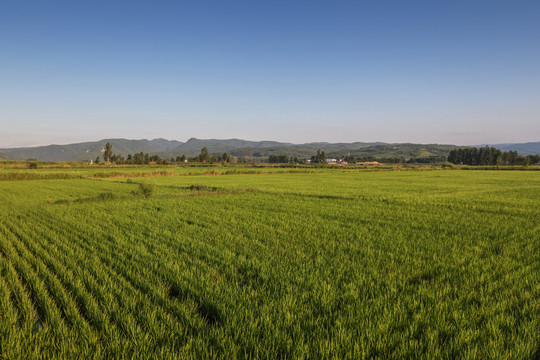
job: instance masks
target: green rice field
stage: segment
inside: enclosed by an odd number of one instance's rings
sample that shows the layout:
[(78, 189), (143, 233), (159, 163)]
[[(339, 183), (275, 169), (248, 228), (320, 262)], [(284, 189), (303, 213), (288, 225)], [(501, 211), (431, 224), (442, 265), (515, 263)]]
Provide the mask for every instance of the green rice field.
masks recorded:
[(188, 358), (339, 359), (387, 358), (473, 359), (540, 359), (540, 171), (450, 170), (403, 171), (358, 169), (221, 167), (194, 168), (55, 169), (0, 169), (0, 359), (181, 359)]

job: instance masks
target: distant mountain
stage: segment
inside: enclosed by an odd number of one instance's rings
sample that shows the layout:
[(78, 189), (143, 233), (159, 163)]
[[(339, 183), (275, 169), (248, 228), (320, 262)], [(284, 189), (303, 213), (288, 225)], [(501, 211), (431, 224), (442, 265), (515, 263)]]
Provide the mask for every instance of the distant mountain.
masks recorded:
[(13, 160), (25, 160), (31, 158), (44, 161), (78, 161), (94, 159), (98, 156), (103, 155), (101, 151), (108, 141), (112, 146), (114, 153), (126, 155), (142, 152), (147, 153), (155, 153), (169, 151), (179, 146), (182, 142), (162, 139), (146, 140), (110, 139), (99, 140), (101, 141), (79, 143), (64, 145), (53, 145), (23, 148), (3, 149), (0, 151)]
[(300, 144), (296, 144), (271, 141), (251, 141), (236, 139), (219, 140), (215, 139), (201, 139), (191, 138), (186, 142), (169, 152), (160, 154), (165, 157), (174, 157), (180, 155), (193, 156), (198, 155), (203, 147), (207, 147), (210, 154), (221, 155), (224, 151), (234, 156), (249, 156), (262, 157), (274, 154), (282, 154), (292, 156), (310, 157), (319, 149), (323, 150), (328, 153), (336, 153), (346, 151), (352, 149), (358, 149), (375, 145), (384, 144), (380, 142), (366, 143), (357, 142), (353, 143), (330, 143), (324, 142)]
[[(504, 151), (517, 151), (521, 155), (533, 155), (540, 154), (540, 142), (529, 142), (525, 143), (513, 143), (495, 144), (491, 144), (487, 145)], [(486, 146), (486, 143), (482, 145), (477, 145), (474, 147), (481, 147)]]
[(148, 142), (152, 147), (158, 151), (169, 151), (183, 144), (184, 143), (179, 141), (173, 140), (168, 140), (161, 138), (157, 138), (159, 139), (154, 139), (149, 141), (147, 140), (137, 140), (140, 141), (148, 141)]
[(186, 142), (171, 150), (174, 153), (184, 154), (190, 156), (198, 155), (203, 147), (207, 147), (210, 154), (217, 153), (223, 154), (221, 153), (235, 149), (248, 147), (253, 148), (261, 148), (285, 145), (293, 145), (272, 141), (261, 141), (257, 142), (237, 139), (217, 140), (219, 139), (201, 139), (191, 138)]
[[(447, 156), (451, 150), (460, 147), (455, 145), (425, 144), (412, 144), (408, 143), (392, 144), (377, 142), (334, 143), (320, 142), (295, 144), (272, 141), (252, 141), (237, 139), (201, 139), (191, 138), (185, 143), (175, 140), (157, 139), (149, 140), (107, 139), (91, 142), (77, 143), (65, 145), (52, 145), (35, 147), (4, 149), (0, 149), (0, 160), (25, 160), (31, 158), (44, 161), (80, 161), (94, 159), (98, 156), (102, 156), (102, 150), (108, 141), (111, 145), (114, 153), (125, 155), (139, 153), (157, 154), (166, 159), (173, 158), (183, 155), (190, 157), (198, 155), (203, 147), (207, 147), (211, 155), (220, 155), (226, 152), (233, 156), (266, 157), (273, 155), (284, 155), (306, 159), (314, 155), (319, 149), (325, 152), (328, 157), (343, 157), (349, 155), (357, 157), (390, 158), (416, 158), (438, 156)], [(523, 155), (540, 153), (540, 142), (518, 144), (497, 144), (491, 145), (505, 151), (514, 150)]]
[(159, 154), (165, 158), (175, 157), (180, 155), (195, 156), (199, 154), (202, 147), (207, 147), (211, 155), (220, 155), (225, 151), (233, 156), (266, 157), (273, 155), (286, 155), (290, 157), (309, 158), (315, 154), (318, 149), (324, 151), (328, 157), (343, 157), (348, 155), (357, 156), (372, 156), (378, 158), (401, 157), (407, 158), (414, 157), (447, 156), (450, 151), (458, 147), (454, 145), (422, 144), (388, 144), (379, 142), (367, 143), (360, 142), (350, 143), (329, 143), (323, 142), (299, 144), (292, 144), (269, 141), (255, 142), (235, 139), (227, 140), (205, 140), (192, 138), (172, 151)]
[(345, 149), (349, 150), (352, 149), (358, 149), (380, 145), (385, 145), (388, 143), (378, 142), (364, 142), (342, 143), (315, 142), (311, 143), (306, 143), (301, 145), (303, 146), (312, 149), (316, 150), (323, 149), (327, 152), (332, 152), (336, 151), (337, 152), (342, 151)]

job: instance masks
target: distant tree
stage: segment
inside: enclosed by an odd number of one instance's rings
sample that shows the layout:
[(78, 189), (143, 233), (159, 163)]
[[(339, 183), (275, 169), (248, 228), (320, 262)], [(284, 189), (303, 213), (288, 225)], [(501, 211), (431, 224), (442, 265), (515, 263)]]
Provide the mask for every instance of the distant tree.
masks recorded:
[(289, 161), (288, 155), (270, 155), (268, 159), (269, 163), (288, 163)]
[(203, 147), (199, 156), (199, 161), (203, 162), (207, 162), (210, 161), (211, 157), (210, 156), (207, 148), (205, 147)]
[(111, 161), (112, 153), (112, 146), (108, 141), (104, 148), (103, 157), (105, 162), (109, 162)]
[(177, 156), (176, 158), (176, 162), (181, 162), (181, 163), (185, 162), (186, 158), (186, 156), (184, 155), (180, 156)]
[(517, 151), (509, 151), (510, 165), (517, 165), (519, 160), (519, 156)]
[(227, 152), (225, 152), (222, 156), (222, 162), (224, 163), (229, 161), (229, 156)]
[(450, 151), (447, 160), (448, 162), (456, 164), (458, 163), (458, 151), (455, 149)]
[(100, 158), (101, 157), (97, 156), (94, 162), (96, 164), (98, 164), (100, 162)]
[(312, 163), (325, 164), (326, 164), (326, 156), (325, 151), (317, 150), (317, 154), (314, 156), (312, 156)]
[(321, 149), (317, 150), (317, 154), (312, 158), (312, 162), (315, 163), (320, 163), (321, 154), (320, 150)]
[(133, 162), (136, 164), (143, 164), (144, 162), (144, 154), (145, 153), (142, 152), (134, 154), (133, 158)]
[(540, 162), (540, 155), (538, 154), (534, 155), (528, 155), (526, 156), (524, 164), (527, 165), (532, 165), (539, 164)]

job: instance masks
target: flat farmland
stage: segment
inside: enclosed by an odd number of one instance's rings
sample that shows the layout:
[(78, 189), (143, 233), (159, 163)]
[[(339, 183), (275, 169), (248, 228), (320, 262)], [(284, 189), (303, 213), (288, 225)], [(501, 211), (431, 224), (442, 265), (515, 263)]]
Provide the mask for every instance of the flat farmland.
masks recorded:
[(172, 168), (161, 170), (142, 168), (96, 170), (50, 169), (4, 169), (0, 174), (0, 314), (0, 358), (336, 358), (497, 358), (536, 359), (540, 357), (540, 171), (433, 170), (429, 171), (376, 171), (329, 169), (218, 168), (194, 169)]

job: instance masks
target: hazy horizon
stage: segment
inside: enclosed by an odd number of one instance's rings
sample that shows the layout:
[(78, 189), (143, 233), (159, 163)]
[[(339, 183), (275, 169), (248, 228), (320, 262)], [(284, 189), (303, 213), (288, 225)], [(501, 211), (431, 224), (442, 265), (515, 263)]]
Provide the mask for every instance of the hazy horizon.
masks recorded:
[(535, 141), (515, 142), (486, 143), (464, 144), (440, 143), (431, 142), (433, 143), (416, 143), (407, 141), (403, 142), (364, 141), (338, 141), (334, 142), (326, 141), (310, 141), (298, 143), (287, 141), (283, 141), (272, 139), (264, 139), (256, 140), (236, 137), (228, 138), (205, 138), (191, 137), (185, 140), (173, 139), (174, 138), (168, 139), (163, 137), (149, 138), (136, 138), (114, 137), (106, 137), (108, 138), (96, 139), (92, 140), (92, 139), (74, 142), (58, 143), (46, 143), (40, 144), (38, 143), (29, 145), (13, 146), (3, 146), (0, 142), (0, 149), (21, 148), (28, 148), (45, 146), (56, 145), (62, 146), (65, 145), (69, 145), (81, 143), (91, 143), (106, 140), (120, 139), (125, 140), (150, 140), (148, 141), (159, 139), (170, 141), (177, 141), (185, 143), (191, 138), (195, 138), (199, 140), (229, 140), (233, 139), (257, 142), (268, 141), (293, 144), (295, 145), (299, 145), (311, 143), (352, 143), (356, 142), (371, 143), (404, 144), (408, 143), (415, 144), (427, 144), (450, 145), (471, 146), (505, 144), (519, 144), (540, 142), (540, 140)]
[(534, 142), (540, 140), (540, 1), (484, 1), (471, 2), (435, 2), (429, 1), (370, 3), (351, 1), (332, 3), (320, 1), (262, 3), (246, 1), (191, 3), (163, 2), (154, 3), (93, 1), (88, 3), (65, 1), (0, 3), (0, 116), (0, 148), (78, 143), (109, 138), (145, 139), (166, 138), (187, 142), (188, 138), (266, 140), (295, 143), (318, 142), (370, 142), (472, 145)]

